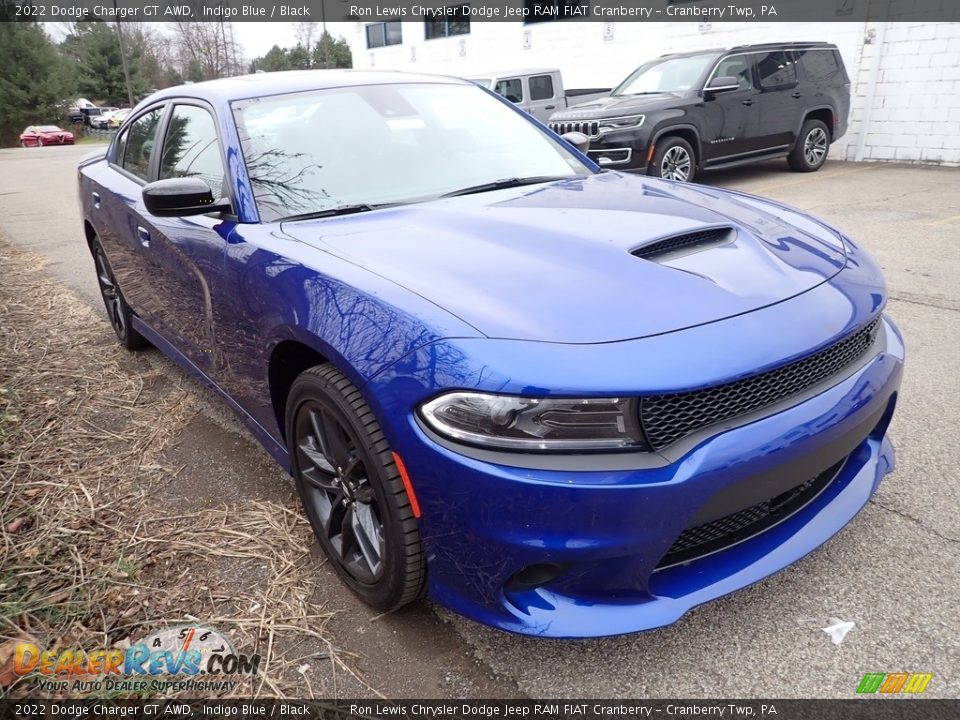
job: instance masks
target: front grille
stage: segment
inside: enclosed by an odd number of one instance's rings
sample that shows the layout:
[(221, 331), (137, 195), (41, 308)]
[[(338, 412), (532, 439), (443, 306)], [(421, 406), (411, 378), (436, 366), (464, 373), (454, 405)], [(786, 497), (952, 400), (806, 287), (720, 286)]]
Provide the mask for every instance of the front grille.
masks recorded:
[(683, 234), (663, 239), (633, 250), (632, 255), (644, 259), (648, 259), (683, 249), (691, 249), (724, 242), (729, 239), (731, 232), (731, 227), (715, 228)]
[(771, 527), (802, 509), (814, 499), (830, 484), (844, 464), (842, 460), (815, 477), (775, 497), (721, 518), (686, 529), (672, 545), (657, 567), (662, 568), (686, 562), (725, 548), (749, 538)]
[(879, 321), (879, 316), (866, 326), (828, 347), (810, 356), (777, 369), (734, 382), (690, 392), (645, 396), (641, 398), (639, 413), (643, 430), (652, 449), (659, 450), (684, 437), (701, 429), (759, 409), (795, 395), (848, 367), (862, 356), (873, 342)]
[(550, 128), (558, 134), (562, 135), (569, 132), (579, 132), (591, 139), (595, 139), (599, 137), (599, 121), (565, 121), (563, 122), (553, 122), (549, 123)]

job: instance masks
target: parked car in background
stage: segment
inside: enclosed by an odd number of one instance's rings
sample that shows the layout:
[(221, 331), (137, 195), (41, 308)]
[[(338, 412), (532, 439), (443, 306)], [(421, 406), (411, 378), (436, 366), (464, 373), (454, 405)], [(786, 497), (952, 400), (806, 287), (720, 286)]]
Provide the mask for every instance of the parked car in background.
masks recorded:
[(611, 88), (565, 90), (560, 70), (556, 69), (528, 69), (519, 70), (479, 73), (466, 78), (501, 95), (538, 119), (546, 122), (553, 113), (566, 108), (572, 103), (581, 103), (608, 95)]
[[(308, 519), (334, 570), (364, 601), (381, 610), (395, 609), (428, 591), (435, 601), (485, 624), (540, 637), (596, 636), (633, 632), (673, 623), (692, 608), (776, 573), (828, 541), (866, 505), (895, 461), (887, 430), (898, 398), (904, 358), (903, 338), (885, 312), (887, 294), (880, 269), (857, 242), (798, 210), (742, 193), (606, 171), (513, 105), (467, 81), (436, 76), (331, 70), (266, 73), (168, 88), (140, 103), (105, 151), (81, 161), (78, 177), (84, 235), (112, 329), (128, 350), (151, 343), (226, 398), (258, 440), (293, 477)], [(840, 559), (822, 556), (807, 576)]]
[(117, 111), (111, 115), (106, 125), (111, 129), (118, 129), (131, 112), (131, 108), (124, 108)]
[(850, 82), (837, 47), (824, 42), (762, 44), (666, 55), (640, 66), (605, 98), (579, 104), (550, 116), (550, 127), (559, 133), (578, 131), (590, 138), (589, 156), (605, 167), (641, 172), (678, 181), (692, 181), (700, 170), (733, 166), (773, 158), (786, 157), (792, 170), (806, 172), (818, 170), (827, 158), (830, 144), (845, 134), (850, 103)]
[(82, 116), (82, 123), (88, 127), (92, 127), (91, 118), (98, 116), (102, 113), (102, 108), (95, 106), (86, 107), (80, 108)]
[(113, 114), (119, 111), (119, 108), (113, 107), (101, 107), (99, 114), (90, 116), (90, 126), (95, 129), (104, 129), (108, 127), (108, 123)]
[(88, 107), (94, 107), (94, 104), (85, 98), (79, 98), (68, 108), (68, 118), (71, 123), (82, 123), (84, 120), (84, 115), (81, 109)]
[(20, 142), (22, 147), (38, 147), (48, 145), (72, 145), (75, 141), (74, 136), (71, 132), (66, 131), (55, 125), (38, 125), (36, 126), (29, 126), (20, 134)]

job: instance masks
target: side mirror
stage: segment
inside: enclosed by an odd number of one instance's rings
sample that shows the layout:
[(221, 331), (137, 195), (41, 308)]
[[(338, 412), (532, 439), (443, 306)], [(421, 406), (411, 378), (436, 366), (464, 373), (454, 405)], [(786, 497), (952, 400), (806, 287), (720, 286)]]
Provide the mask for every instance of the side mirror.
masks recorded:
[(583, 133), (572, 131), (563, 134), (561, 137), (582, 152), (586, 153), (590, 146), (590, 139)]
[(156, 217), (179, 217), (200, 215), (218, 211), (229, 211), (231, 207), (229, 201), (225, 199), (215, 200), (207, 183), (197, 177), (184, 177), (159, 180), (146, 185), (141, 192), (147, 211)]
[(706, 92), (715, 93), (726, 92), (740, 89), (739, 82), (736, 76), (717, 76), (712, 79), (704, 89)]

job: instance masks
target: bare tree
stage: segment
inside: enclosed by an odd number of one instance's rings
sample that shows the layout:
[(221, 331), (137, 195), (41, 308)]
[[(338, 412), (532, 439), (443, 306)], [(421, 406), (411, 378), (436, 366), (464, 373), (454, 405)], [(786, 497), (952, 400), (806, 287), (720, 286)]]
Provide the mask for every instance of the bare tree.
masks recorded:
[(232, 23), (222, 21), (205, 23), (195, 22), (177, 22), (175, 37), (184, 76), (191, 80), (207, 80), (239, 74), (243, 71), (240, 52), (235, 39)]
[(295, 31), (298, 43), (305, 49), (308, 57), (312, 56), (313, 46), (316, 39), (319, 38), (320, 32), (318, 28), (319, 23), (313, 22), (300, 22), (296, 24)]

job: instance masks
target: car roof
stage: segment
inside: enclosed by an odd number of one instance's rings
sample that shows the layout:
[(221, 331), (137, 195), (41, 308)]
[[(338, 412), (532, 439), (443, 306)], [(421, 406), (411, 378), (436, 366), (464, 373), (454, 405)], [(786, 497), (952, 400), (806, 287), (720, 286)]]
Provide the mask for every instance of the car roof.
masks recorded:
[(513, 69), (479, 72), (473, 72), (460, 76), (467, 79), (486, 78), (500, 77), (501, 78), (554, 73), (559, 72), (558, 68), (523, 68), (519, 69)]
[(778, 49), (829, 48), (836, 49), (836, 45), (820, 41), (800, 41), (796, 42), (781, 42), (739, 45), (717, 48), (713, 48), (666, 54), (660, 57), (689, 57), (714, 54), (720, 55), (735, 51), (742, 52), (758, 51)]
[(294, 71), (259, 73), (188, 84), (164, 89), (147, 98), (148, 103), (168, 97), (189, 97), (211, 101), (224, 102), (297, 92), (363, 85), (423, 83), (465, 83), (463, 79), (450, 76), (420, 74), (389, 71), (332, 70), (300, 70)]

